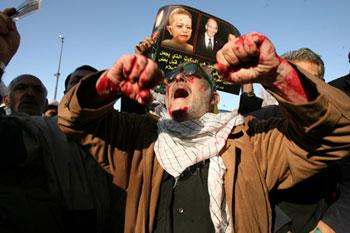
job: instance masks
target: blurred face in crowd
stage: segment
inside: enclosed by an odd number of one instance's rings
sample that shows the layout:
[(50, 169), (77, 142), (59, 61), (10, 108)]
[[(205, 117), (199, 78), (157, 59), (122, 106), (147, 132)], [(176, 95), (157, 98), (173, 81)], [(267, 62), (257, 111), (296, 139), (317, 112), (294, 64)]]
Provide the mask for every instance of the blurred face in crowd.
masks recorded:
[(186, 43), (191, 38), (192, 28), (192, 20), (190, 16), (186, 14), (179, 13), (172, 15), (172, 16), (169, 21), (170, 26), (166, 26), (169, 32), (173, 37), (172, 40), (173, 40), (177, 43), (181, 44)]
[(43, 116), (47, 117), (51, 117), (56, 116), (58, 112), (56, 111), (58, 111), (57, 108), (51, 108), (47, 110), (46, 110), (43, 115)]
[(88, 70), (78, 70), (74, 72), (73, 72), (70, 77), (68, 82), (67, 89), (66, 88), (65, 93), (68, 91), (79, 82), (82, 78), (88, 75), (95, 73), (95, 72)]
[(46, 98), (47, 94), (47, 90), (39, 79), (34, 76), (30, 75), (21, 75), (12, 81), (9, 86), (9, 94), (5, 97), (4, 101), (7, 106), (9, 106), (12, 112), (22, 112), (26, 113), (30, 115), (41, 115), (46, 107), (47, 103), (47, 99)]
[(207, 34), (210, 38), (214, 37), (218, 30), (218, 26), (217, 22), (213, 19), (208, 19), (206, 26), (205, 25)]
[(323, 77), (320, 77), (319, 70), (319, 66), (316, 64), (312, 62), (306, 61), (294, 61), (295, 64), (305, 70), (309, 73), (316, 77), (321, 78), (319, 79), (323, 79)]
[(196, 72), (190, 75), (180, 71), (180, 72), (172, 76), (174, 77), (166, 80), (167, 84), (166, 97), (165, 99), (168, 113), (173, 119), (180, 122), (188, 120), (197, 119), (204, 115), (204, 114), (213, 110), (214, 105), (218, 103), (219, 97), (216, 92), (213, 91), (210, 83), (200, 72)]

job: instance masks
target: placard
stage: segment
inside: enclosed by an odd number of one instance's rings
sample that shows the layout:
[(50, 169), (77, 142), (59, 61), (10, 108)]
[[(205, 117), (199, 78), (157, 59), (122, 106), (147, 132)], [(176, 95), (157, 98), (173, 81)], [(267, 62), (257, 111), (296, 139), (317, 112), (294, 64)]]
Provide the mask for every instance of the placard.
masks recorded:
[(233, 84), (220, 79), (213, 65), (216, 63), (216, 53), (226, 42), (235, 37), (240, 36), (238, 29), (231, 24), (217, 17), (187, 6), (181, 5), (168, 5), (159, 9), (155, 19), (152, 35), (157, 38), (149, 57), (158, 63), (161, 69), (166, 73), (174, 69), (181, 63), (189, 61), (196, 62), (207, 66), (211, 69), (217, 85), (217, 89), (226, 92), (234, 94), (239, 94), (240, 89), (240, 85)]

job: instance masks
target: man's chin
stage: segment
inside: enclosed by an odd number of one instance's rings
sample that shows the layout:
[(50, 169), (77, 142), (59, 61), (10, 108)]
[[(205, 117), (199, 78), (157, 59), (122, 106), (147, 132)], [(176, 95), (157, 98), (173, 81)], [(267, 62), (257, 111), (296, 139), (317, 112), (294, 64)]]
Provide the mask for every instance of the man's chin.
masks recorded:
[(184, 107), (177, 109), (173, 110), (172, 109), (169, 113), (172, 119), (179, 122), (185, 121), (189, 119), (188, 108), (189, 107)]

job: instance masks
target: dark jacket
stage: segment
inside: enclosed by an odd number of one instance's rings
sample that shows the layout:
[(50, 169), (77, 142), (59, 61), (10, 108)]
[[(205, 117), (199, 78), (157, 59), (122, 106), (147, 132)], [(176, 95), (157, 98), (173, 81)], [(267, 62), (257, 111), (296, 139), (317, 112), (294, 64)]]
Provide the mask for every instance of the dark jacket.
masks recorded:
[(199, 34), (197, 42), (196, 53), (197, 54), (209, 57), (215, 58), (218, 50), (221, 49), (224, 44), (222, 40), (221, 40), (216, 36), (214, 36), (213, 46), (213, 50), (208, 50), (205, 43), (205, 32), (204, 32), (200, 34)]

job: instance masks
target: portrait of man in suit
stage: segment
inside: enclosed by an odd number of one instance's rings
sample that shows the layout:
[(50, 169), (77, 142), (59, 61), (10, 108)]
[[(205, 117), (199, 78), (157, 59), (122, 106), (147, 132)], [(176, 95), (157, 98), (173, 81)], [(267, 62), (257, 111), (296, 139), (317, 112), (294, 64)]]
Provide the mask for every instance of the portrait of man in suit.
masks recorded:
[(198, 54), (210, 57), (215, 58), (217, 52), (223, 45), (225, 43), (216, 36), (219, 29), (219, 26), (217, 21), (213, 18), (208, 18), (205, 25), (205, 29), (204, 33), (203, 33), (198, 36), (197, 45), (197, 50), (196, 50)]

